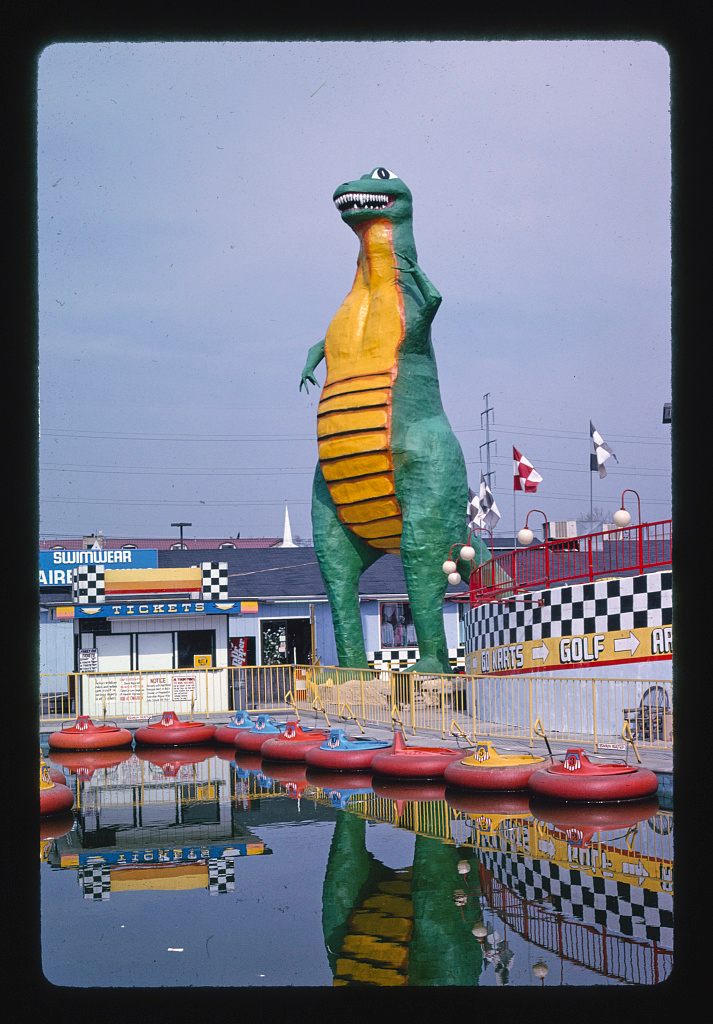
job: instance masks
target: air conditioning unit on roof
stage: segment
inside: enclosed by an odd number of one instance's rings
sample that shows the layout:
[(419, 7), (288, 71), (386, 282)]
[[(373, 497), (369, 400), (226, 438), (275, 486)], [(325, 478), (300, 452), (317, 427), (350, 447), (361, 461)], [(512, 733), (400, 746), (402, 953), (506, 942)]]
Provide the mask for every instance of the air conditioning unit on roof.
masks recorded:
[(577, 536), (577, 520), (570, 520), (568, 521), (558, 521), (548, 522), (548, 537), (551, 539), (565, 539)]

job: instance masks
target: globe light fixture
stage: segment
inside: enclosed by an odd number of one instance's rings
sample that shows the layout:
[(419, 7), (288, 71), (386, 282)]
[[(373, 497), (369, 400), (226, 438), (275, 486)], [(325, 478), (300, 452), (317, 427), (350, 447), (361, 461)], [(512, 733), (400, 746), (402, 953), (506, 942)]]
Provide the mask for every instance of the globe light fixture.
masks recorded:
[(613, 518), (615, 525), (620, 528), (626, 528), (631, 522), (631, 515), (626, 509), (622, 507), (614, 513)]
[(481, 943), (485, 941), (488, 935), (488, 931), (487, 927), (483, 921), (482, 921), (475, 924), (472, 929), (472, 933), (477, 940)]
[(471, 868), (470, 864), (467, 860), (463, 859), (458, 862), (457, 867), (458, 873), (461, 875), (466, 875), (470, 872)]
[(447, 559), (442, 566), (443, 572), (448, 575), (455, 573), (457, 569), (456, 562), (451, 559)]
[(542, 960), (538, 960), (532, 967), (532, 973), (544, 986), (544, 980), (549, 972), (549, 966)]
[(460, 583), (462, 578), (460, 574), (456, 571), (455, 571), (448, 574), (448, 583), (452, 585), (456, 585)]
[(460, 558), (466, 561), (471, 561), (475, 559), (475, 549), (470, 545), (464, 545), (461, 549), (460, 554)]

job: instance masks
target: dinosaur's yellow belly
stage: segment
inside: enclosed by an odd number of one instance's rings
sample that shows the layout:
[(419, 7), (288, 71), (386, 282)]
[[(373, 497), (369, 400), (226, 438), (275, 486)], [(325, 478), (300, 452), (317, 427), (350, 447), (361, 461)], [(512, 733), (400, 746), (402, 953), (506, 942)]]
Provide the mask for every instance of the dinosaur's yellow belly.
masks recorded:
[(327, 374), (318, 409), (318, 446), (320, 465), (341, 521), (373, 547), (398, 553), (402, 524), (400, 506), (396, 498), (391, 443), (392, 390), (397, 371), (398, 350), (404, 335), (403, 303), (393, 267), (395, 262), (389, 225), (377, 223), (371, 227), (365, 241), (366, 265), (359, 264), (353, 287), (329, 327), (325, 341)]

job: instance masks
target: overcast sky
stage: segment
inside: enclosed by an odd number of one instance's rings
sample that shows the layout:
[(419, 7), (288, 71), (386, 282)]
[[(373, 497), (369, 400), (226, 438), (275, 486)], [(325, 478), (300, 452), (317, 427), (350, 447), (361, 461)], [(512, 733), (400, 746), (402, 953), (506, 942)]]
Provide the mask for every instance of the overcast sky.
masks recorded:
[[(626, 487), (638, 491), (645, 522), (671, 516), (671, 426), (662, 423), (662, 406), (671, 399), (670, 87), (668, 53), (654, 41), (551, 41), (76, 43), (50, 45), (38, 62), (38, 203), (41, 535), (50, 538), (102, 530), (105, 535), (172, 536), (171, 522), (191, 521), (186, 537), (281, 535), (286, 502), (294, 534), (311, 538), (310, 507), (319, 389), (297, 390), (308, 347), (320, 340), (352, 282), (359, 243), (330, 200), (335, 187), (383, 164), (405, 180), (414, 196), (414, 231), (420, 265), (444, 297), (432, 329), (444, 405), (464, 451), (473, 488), (486, 466), (484, 396), (489, 395), (492, 486), (502, 516), (497, 533), (510, 535), (534, 506), (555, 520), (580, 518), (592, 505), (611, 515)], [(512, 445), (528, 457), (544, 479), (535, 495), (513, 494)], [(616, 453), (605, 480), (589, 473), (590, 419)]]

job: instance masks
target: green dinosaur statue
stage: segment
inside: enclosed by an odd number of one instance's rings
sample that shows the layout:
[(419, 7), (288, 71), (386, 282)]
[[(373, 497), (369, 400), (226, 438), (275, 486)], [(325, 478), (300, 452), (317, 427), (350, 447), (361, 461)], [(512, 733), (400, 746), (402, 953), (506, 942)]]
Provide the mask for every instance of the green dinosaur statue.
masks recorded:
[[(430, 328), (442, 298), (418, 264), (412, 226), (412, 194), (404, 182), (388, 169), (379, 166), (370, 173), (338, 187), (332, 197), (342, 218), (357, 234), (360, 245), (354, 284), (329, 326), (325, 338), (309, 350), (299, 386), (318, 385), (313, 371), (325, 359), (326, 377), (319, 402), (317, 431), (319, 460), (313, 483), (312, 517), (314, 545), (330, 603), (340, 666), (368, 667), (358, 603), (358, 587), (360, 575), (384, 553), (400, 553), (419, 652), (413, 672), (451, 672), (443, 619), (443, 601), (448, 582), (441, 566), (455, 543), (466, 544), (467, 478), (463, 454), (442, 406)], [(471, 542), (476, 551), (475, 565), (490, 558), (487, 546), (478, 537)], [(467, 579), (472, 565), (459, 561), (457, 570)]]

